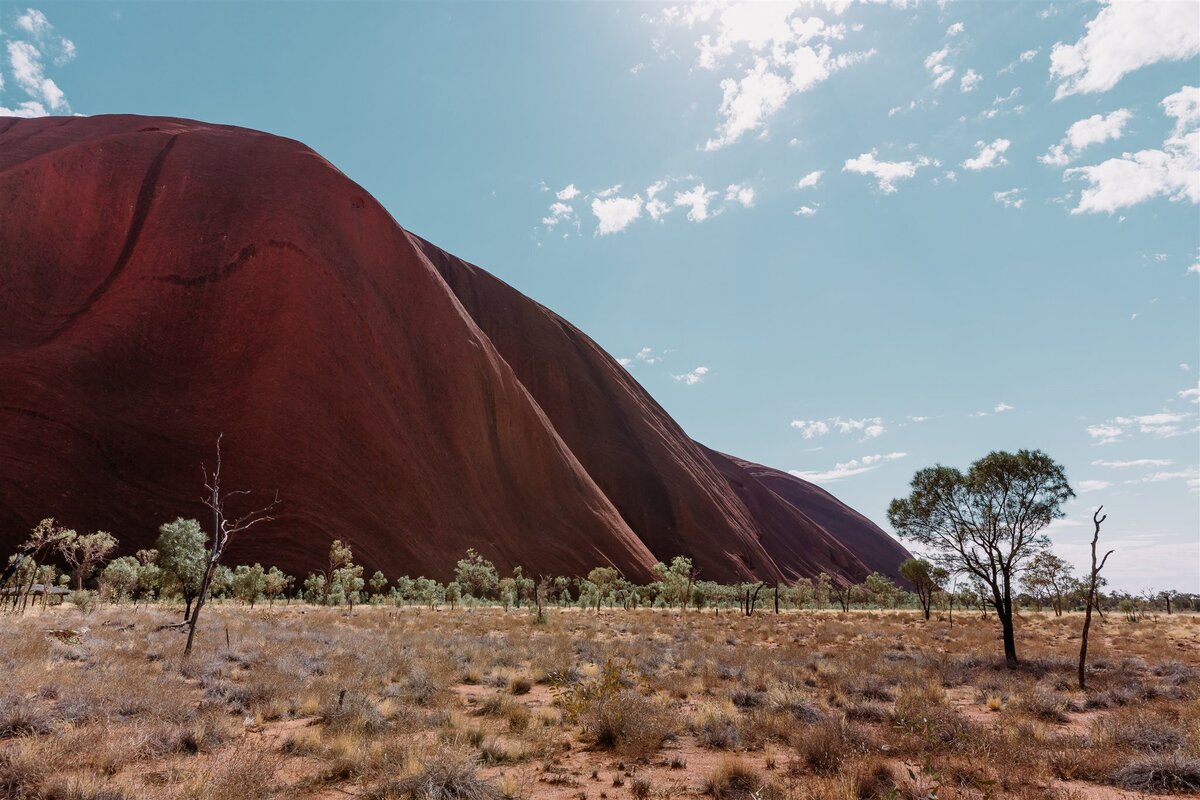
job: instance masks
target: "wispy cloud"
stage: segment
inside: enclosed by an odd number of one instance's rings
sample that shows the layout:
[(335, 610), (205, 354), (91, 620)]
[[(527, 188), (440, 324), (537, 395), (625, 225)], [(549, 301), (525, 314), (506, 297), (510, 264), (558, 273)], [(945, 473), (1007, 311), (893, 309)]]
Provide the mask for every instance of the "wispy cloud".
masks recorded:
[(862, 441), (879, 437), (887, 431), (884, 421), (881, 417), (845, 418), (839, 416), (820, 420), (806, 420), (800, 419), (794, 420), (790, 423), (791, 427), (800, 430), (804, 438), (810, 439), (822, 436), (834, 431), (841, 434), (851, 434), (862, 433)]
[(993, 192), (993, 199), (1006, 208), (1021, 209), (1026, 200), (1021, 196), (1022, 188), (1014, 188), (1006, 191), (997, 191)]
[(911, 161), (879, 161), (876, 149), (844, 162), (843, 171), (874, 177), (878, 188), (883, 194), (890, 194), (897, 191), (897, 183), (912, 178), (920, 168), (938, 164), (933, 160), (923, 156)]
[(60, 35), (43, 12), (30, 8), (16, 17), (13, 30), (0, 30), (0, 39), (4, 46), (0, 58), (0, 90), (5, 87), (4, 59), (7, 61), (7, 74), (15, 85), (26, 97), (13, 108), (0, 107), (0, 116), (36, 117), (54, 113), (67, 114), (71, 110), (65, 94), (54, 79), (47, 75), (47, 66), (63, 67), (75, 58), (76, 48), (72, 41)]
[(876, 469), (885, 463), (906, 457), (908, 453), (900, 452), (869, 455), (842, 463), (838, 463), (831, 469), (819, 471), (810, 471), (790, 470), (790, 474), (808, 481), (820, 483), (830, 483), (865, 473)]
[(669, 7), (655, 18), (666, 25), (707, 30), (695, 41), (698, 70), (726, 75), (720, 81), (722, 97), (718, 111), (720, 121), (714, 134), (704, 145), (705, 150), (717, 150), (741, 140), (746, 135), (764, 130), (771, 119), (795, 96), (811, 89), (837, 72), (872, 57), (874, 51), (839, 50), (850, 29), (842, 23), (829, 23), (796, 4), (784, 3), (736, 2), (701, 8), (703, 4)]
[(675, 381), (689, 386), (697, 384), (703, 380), (710, 370), (707, 366), (699, 366), (689, 372), (682, 374), (672, 376)]
[(626, 366), (636, 363), (644, 363), (649, 365), (653, 365), (662, 361), (663, 355), (655, 352), (651, 347), (643, 347), (631, 357), (622, 357), (618, 358), (619, 363)]
[(1087, 426), (1086, 433), (1100, 445), (1111, 444), (1122, 440), (1134, 433), (1146, 434), (1161, 438), (1171, 438), (1200, 431), (1200, 427), (1195, 426), (1195, 414), (1171, 412), (1164, 411), (1152, 414), (1114, 417), (1101, 423)]
[(1170, 459), (1156, 459), (1145, 458), (1121, 461), (1117, 461), (1095, 460), (1090, 463), (1094, 466), (1099, 466), (1117, 469), (1157, 466), (1169, 466), (1174, 462)]
[(800, 189), (811, 188), (817, 186), (823, 174), (823, 170), (815, 170), (807, 174), (796, 183), (795, 188)]
[(997, 167), (1008, 163), (1004, 155), (1011, 145), (1010, 139), (997, 138), (990, 143), (979, 141), (975, 142), (976, 154), (973, 158), (966, 159), (962, 164), (963, 168), (970, 171), (975, 171)]
[(1122, 108), (1107, 114), (1096, 114), (1073, 123), (1068, 129), (1061, 142), (1053, 146), (1037, 160), (1044, 164), (1059, 167), (1066, 165), (1079, 156), (1085, 148), (1112, 140), (1120, 139), (1124, 132), (1125, 126), (1133, 116), (1129, 109)]

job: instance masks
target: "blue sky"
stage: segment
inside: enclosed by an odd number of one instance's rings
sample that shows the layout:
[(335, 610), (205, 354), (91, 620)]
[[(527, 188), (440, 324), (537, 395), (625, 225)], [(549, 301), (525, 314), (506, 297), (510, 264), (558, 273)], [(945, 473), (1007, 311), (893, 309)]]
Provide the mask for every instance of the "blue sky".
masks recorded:
[(322, 3), (0, 3), (0, 113), (161, 114), (253, 127), (305, 141), (374, 194), (403, 226), (484, 267), (577, 324), (616, 357), (700, 442), (814, 479), (885, 527), (885, 510), (919, 468), (938, 462), (962, 466), (994, 449), (1042, 448), (1064, 464), (1080, 495), (1052, 533), (1058, 551), (1082, 565), (1094, 505), (1106, 504), (1111, 583), (1126, 590), (1173, 587), (1200, 592), (1200, 88), (1200, 3), (858, 3), (833, 1), (782, 4)]

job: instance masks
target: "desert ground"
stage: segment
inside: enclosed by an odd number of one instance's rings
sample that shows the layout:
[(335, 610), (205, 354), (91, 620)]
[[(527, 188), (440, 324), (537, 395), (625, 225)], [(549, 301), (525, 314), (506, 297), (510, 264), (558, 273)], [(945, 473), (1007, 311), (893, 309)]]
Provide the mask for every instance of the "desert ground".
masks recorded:
[(1200, 785), (1200, 615), (1176, 613), (1132, 621), (1112, 611), (1092, 626), (1088, 691), (1074, 690), (1081, 616), (1023, 613), (1019, 622), (1020, 669), (1005, 668), (995, 619), (964, 611), (925, 622), (917, 612), (757, 611), (751, 618), (735, 612), (550, 609), (540, 625), (528, 609), (322, 608), (303, 605), (210, 605), (193, 655), (184, 661), (179, 609), (125, 604), (84, 612), (68, 605), (0, 617), (0, 797), (19, 798), (230, 798), (591, 798), (1133, 798), (1150, 791), (1188, 793)]

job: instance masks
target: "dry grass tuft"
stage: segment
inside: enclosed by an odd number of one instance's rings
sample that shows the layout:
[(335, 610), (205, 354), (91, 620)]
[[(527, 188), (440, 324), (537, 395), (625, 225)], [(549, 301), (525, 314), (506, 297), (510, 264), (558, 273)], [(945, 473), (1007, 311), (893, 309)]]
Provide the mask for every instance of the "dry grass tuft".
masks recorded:
[(589, 704), (580, 715), (580, 723), (585, 733), (597, 747), (614, 749), (629, 758), (645, 758), (656, 752), (668, 738), (674, 735), (673, 717), (662, 703), (627, 689), (610, 696), (601, 698)]
[(424, 762), (411, 774), (401, 778), (384, 781), (369, 788), (362, 796), (364, 800), (503, 800), (504, 794), (496, 784), (478, 777), (478, 765), (474, 760), (464, 757), (444, 757)]
[(1115, 773), (1115, 783), (1123, 788), (1136, 791), (1167, 793), (1193, 793), (1200, 792), (1200, 760), (1180, 752), (1174, 752), (1139, 757), (1123, 766)]
[(705, 784), (705, 793), (724, 800), (732, 798), (747, 798), (758, 795), (766, 786), (759, 772), (742, 759), (734, 758), (726, 758), (711, 772)]

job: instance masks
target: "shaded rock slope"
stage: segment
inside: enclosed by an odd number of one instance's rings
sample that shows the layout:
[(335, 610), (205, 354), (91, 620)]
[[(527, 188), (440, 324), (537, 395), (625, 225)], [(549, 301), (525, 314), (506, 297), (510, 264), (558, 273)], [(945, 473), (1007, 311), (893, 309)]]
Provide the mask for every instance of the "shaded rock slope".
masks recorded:
[(282, 496), (278, 519), (231, 546), (231, 561), (258, 561), (301, 574), (322, 564), (331, 539), (346, 539), (369, 570), (447, 578), (461, 553), (472, 546), (505, 570), (519, 564), (534, 573), (579, 574), (609, 563), (634, 580), (647, 580), (656, 561), (689, 554), (707, 580), (788, 579), (824, 571), (854, 581), (877, 569), (891, 574), (907, 553), (885, 533), (824, 491), (792, 476), (709, 450), (693, 441), (615, 360), (571, 324), (492, 276), (402, 229), (373, 198), (318, 155), (298, 142), (254, 131), (177, 119), (101, 116), (0, 121), (0, 548), (9, 553), (42, 516), (118, 535), (126, 552), (152, 544), (157, 523), (182, 514), (202, 518), (200, 463), (212, 460), (215, 439), (224, 432), (226, 484)]

